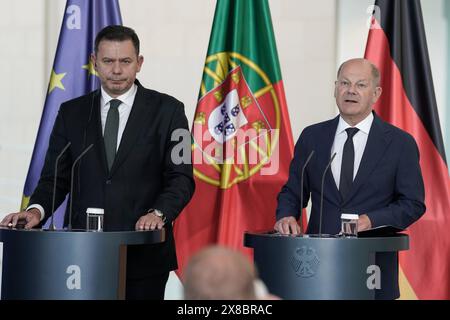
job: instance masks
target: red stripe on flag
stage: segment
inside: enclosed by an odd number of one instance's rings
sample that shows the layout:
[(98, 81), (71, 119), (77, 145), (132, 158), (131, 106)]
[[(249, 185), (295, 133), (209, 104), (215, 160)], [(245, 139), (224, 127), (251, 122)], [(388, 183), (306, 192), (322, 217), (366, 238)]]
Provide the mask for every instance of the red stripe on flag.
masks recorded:
[(448, 230), (450, 223), (450, 181), (447, 167), (405, 93), (400, 72), (390, 54), (390, 45), (383, 29), (372, 29), (369, 34), (365, 57), (371, 61), (381, 70), (383, 92), (380, 99), (374, 107), (380, 117), (414, 136), (420, 151), (420, 163), (425, 185), (425, 201), (427, 209), (423, 217), (409, 227), (410, 243), (410, 250), (400, 254), (400, 264), (408, 280), (419, 299), (450, 299), (450, 234)]

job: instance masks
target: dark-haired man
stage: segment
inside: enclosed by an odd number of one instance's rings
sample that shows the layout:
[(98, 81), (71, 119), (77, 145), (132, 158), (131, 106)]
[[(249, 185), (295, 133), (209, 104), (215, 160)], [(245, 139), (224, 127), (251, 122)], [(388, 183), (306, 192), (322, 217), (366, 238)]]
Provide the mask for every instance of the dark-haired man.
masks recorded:
[[(161, 229), (164, 225), (166, 232), (165, 243), (149, 246), (132, 246), (128, 247), (126, 299), (163, 299), (169, 272), (177, 268), (177, 264), (172, 229), (172, 223), (193, 195), (195, 185), (192, 175), (193, 169), (190, 163), (175, 164), (172, 158), (172, 150), (179, 141), (171, 141), (172, 133), (178, 129), (189, 130), (183, 104), (172, 97), (143, 87), (136, 79), (136, 74), (140, 71), (144, 58), (139, 53), (139, 40), (134, 30), (123, 26), (107, 26), (99, 32), (95, 41), (95, 51), (91, 58), (101, 82), (101, 89), (62, 104), (55, 122), (40, 180), (30, 199), (30, 205), (26, 211), (10, 214), (3, 219), (1, 225), (16, 224), (19, 218), (27, 221), (25, 228), (32, 228), (51, 215), (51, 205), (55, 158), (67, 143), (72, 142), (66, 157), (62, 158), (59, 168), (56, 197), (56, 207), (62, 203), (70, 188), (70, 169), (75, 158), (90, 144), (94, 145), (82, 160), (79, 169), (80, 175), (74, 182), (72, 227), (82, 229), (86, 228), (86, 208), (91, 207), (105, 208), (104, 227), (105, 231)], [(64, 224), (68, 223), (66, 215)]]

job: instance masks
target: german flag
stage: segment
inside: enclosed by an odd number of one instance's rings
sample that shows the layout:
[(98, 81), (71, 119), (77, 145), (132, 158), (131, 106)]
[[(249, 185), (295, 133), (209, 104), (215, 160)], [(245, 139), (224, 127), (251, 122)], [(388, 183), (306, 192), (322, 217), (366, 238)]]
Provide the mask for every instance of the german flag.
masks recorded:
[(365, 57), (374, 63), (380, 70), (383, 93), (375, 108), (376, 112), (385, 120), (413, 135), (419, 147), (420, 153), (420, 163), (424, 179), (427, 210), (423, 217), (409, 228), (410, 250), (400, 254), (400, 279), (401, 299), (450, 299), (450, 204), (450, 183), (433, 84), (421, 7), (419, 0), (379, 0), (375, 2)]

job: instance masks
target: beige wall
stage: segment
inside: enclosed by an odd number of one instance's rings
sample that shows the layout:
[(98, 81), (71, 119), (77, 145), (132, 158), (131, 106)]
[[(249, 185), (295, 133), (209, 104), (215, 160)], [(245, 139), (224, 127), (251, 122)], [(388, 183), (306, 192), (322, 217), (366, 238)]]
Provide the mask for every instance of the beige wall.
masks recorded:
[(21, 2), (1, 0), (0, 5), (0, 42), (2, 46), (0, 53), (0, 68), (2, 76), (0, 78), (0, 88), (2, 100), (0, 107), (0, 212), (18, 209), (21, 194), (31, 154), (42, 109), (48, 70), (46, 62), (46, 41), (45, 8), (43, 0)]

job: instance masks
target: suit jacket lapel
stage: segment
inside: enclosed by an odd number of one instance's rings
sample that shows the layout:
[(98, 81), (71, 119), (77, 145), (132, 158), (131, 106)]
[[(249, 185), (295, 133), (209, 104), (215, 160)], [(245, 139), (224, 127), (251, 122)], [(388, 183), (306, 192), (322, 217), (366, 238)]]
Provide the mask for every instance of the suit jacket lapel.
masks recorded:
[[(331, 120), (330, 124), (325, 129), (323, 133), (323, 141), (318, 141), (318, 153), (320, 161), (320, 166), (319, 164), (320, 172), (320, 179), (322, 179), (323, 171), (327, 165), (330, 160), (331, 156), (331, 150), (333, 145), (337, 127), (339, 122), (339, 116), (332, 120)], [(328, 186), (330, 186), (331, 190), (325, 191), (323, 192), (329, 196), (334, 196), (336, 201), (340, 202), (341, 197), (332, 174), (331, 166), (326, 173), (324, 185), (324, 189)]]
[(150, 122), (147, 119), (149, 116), (151, 109), (149, 105), (149, 98), (145, 95), (142, 87), (139, 84), (136, 95), (131, 112), (129, 117), (123, 134), (121, 140), (115, 159), (110, 172), (109, 176), (112, 176), (117, 169), (122, 164), (133, 147), (134, 146), (134, 142), (137, 138), (139, 134), (143, 129), (149, 129), (144, 126), (148, 126)]
[(374, 119), (368, 138), (367, 142), (360, 165), (349, 195), (344, 204), (352, 198), (352, 197), (364, 183), (368, 181), (369, 176), (383, 156), (386, 149), (391, 140), (389, 127), (385, 126), (383, 121), (374, 113)]
[(106, 155), (103, 137), (101, 120), (100, 109), (100, 90), (98, 90), (93, 93), (93, 98), (89, 117), (86, 133), (87, 134), (86, 141), (84, 148), (88, 147), (92, 142), (94, 145), (93, 150), (89, 152), (94, 152), (102, 164), (104, 171), (106, 177), (108, 172), (107, 165)]

